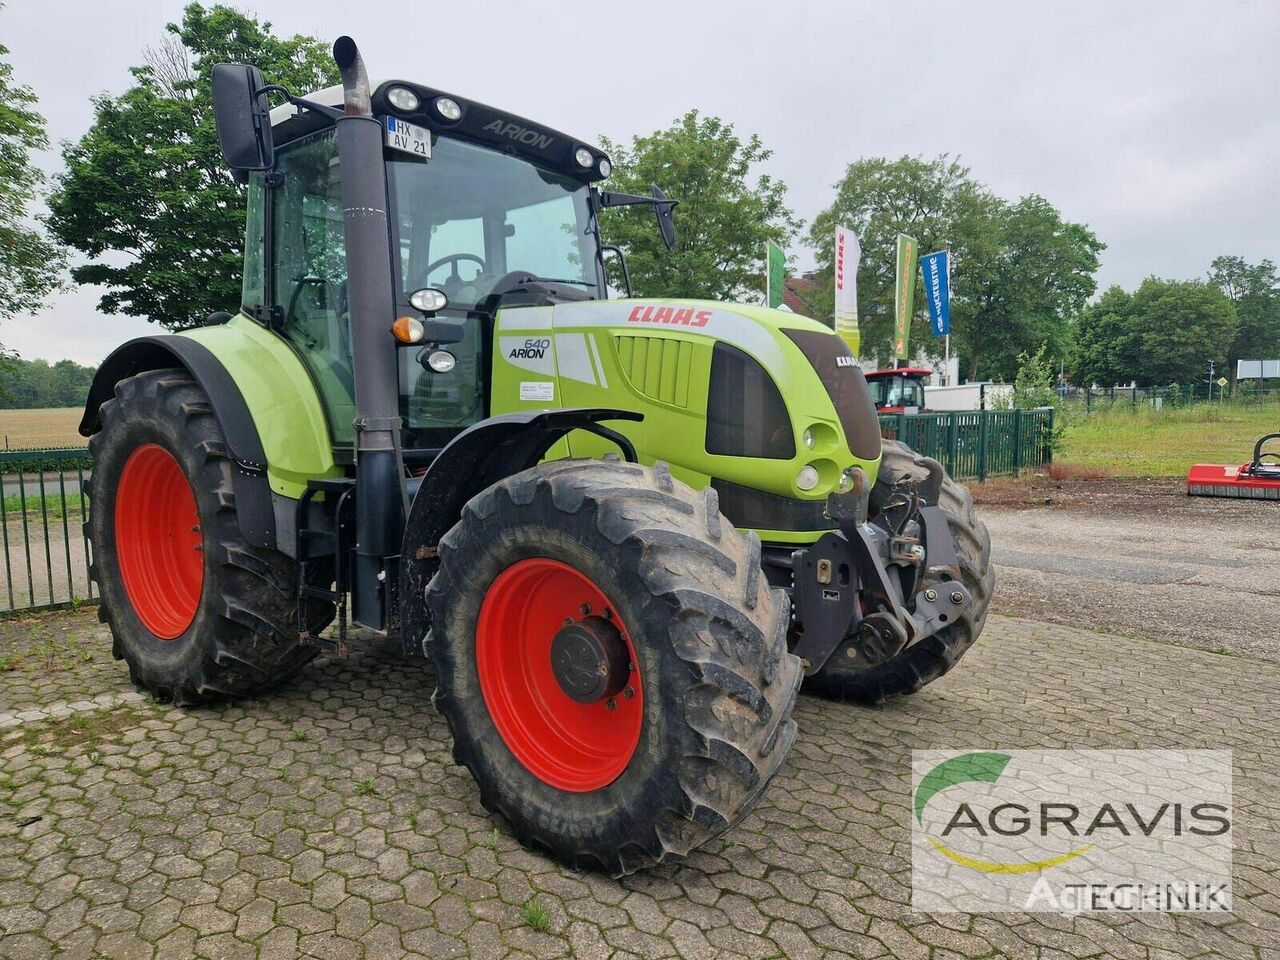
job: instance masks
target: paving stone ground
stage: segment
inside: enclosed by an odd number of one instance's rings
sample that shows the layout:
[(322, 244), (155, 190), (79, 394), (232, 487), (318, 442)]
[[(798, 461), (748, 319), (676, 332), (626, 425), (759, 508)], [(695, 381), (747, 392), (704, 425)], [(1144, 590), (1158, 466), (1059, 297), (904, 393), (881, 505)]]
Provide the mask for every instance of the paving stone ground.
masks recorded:
[[(993, 617), (981, 642), (957, 671), (916, 696), (871, 709), (802, 696), (797, 746), (763, 802), (744, 823), (685, 862), (618, 881), (568, 870), (522, 848), (481, 808), (469, 775), (451, 763), (446, 726), (429, 705), (432, 674), (420, 661), (404, 661), (386, 641), (367, 640), (348, 659), (316, 662), (294, 683), (260, 701), (189, 711), (123, 698), (132, 691), (91, 611), (0, 623), (0, 752), (0, 958), (212, 958), (579, 957), (957, 957), (1280, 958), (1280, 717), (1277, 664), (1024, 620)], [(1235, 767), (1235, 912), (1222, 915), (925, 915), (910, 910), (909, 760), (911, 748), (1164, 747), (1232, 748)]]

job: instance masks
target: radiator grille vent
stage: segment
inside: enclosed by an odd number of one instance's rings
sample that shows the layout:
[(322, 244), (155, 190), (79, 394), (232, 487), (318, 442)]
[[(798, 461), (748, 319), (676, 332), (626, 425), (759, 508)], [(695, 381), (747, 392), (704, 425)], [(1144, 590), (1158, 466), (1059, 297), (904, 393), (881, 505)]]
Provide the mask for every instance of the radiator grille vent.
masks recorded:
[(634, 388), (646, 397), (683, 408), (688, 406), (688, 393), (693, 347), (690, 342), (666, 337), (653, 337), (624, 335), (615, 337), (620, 367)]

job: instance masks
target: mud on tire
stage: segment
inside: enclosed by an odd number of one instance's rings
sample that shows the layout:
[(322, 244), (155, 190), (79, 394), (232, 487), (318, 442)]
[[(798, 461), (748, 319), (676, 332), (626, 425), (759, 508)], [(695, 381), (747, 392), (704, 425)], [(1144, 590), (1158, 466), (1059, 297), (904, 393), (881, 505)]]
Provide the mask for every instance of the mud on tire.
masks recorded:
[[(100, 407), (102, 429), (89, 440), (94, 466), (90, 487), (90, 514), (84, 528), (94, 553), (89, 573), (101, 591), (99, 618), (111, 628), (114, 656), (127, 662), (133, 682), (161, 699), (192, 705), (219, 696), (241, 696), (254, 693), (288, 678), (315, 656), (315, 649), (300, 644), (296, 621), (296, 567), (291, 559), (276, 551), (249, 546), (239, 530), (232, 480), (233, 463), (206, 394), (183, 369), (166, 369), (142, 373), (116, 384), (114, 398)], [(149, 630), (131, 601), (122, 576), (117, 547), (116, 494), (125, 465), (136, 449), (157, 444), (176, 460), (194, 495), (203, 559), (203, 578), (193, 619), (180, 634), (167, 640)], [(333, 605), (311, 599), (307, 615), (314, 630), (322, 629), (334, 617)]]
[[(834, 696), (868, 702), (879, 702), (893, 695), (914, 693), (952, 669), (977, 639), (983, 628), (996, 576), (990, 562), (991, 542), (987, 529), (978, 516), (972, 498), (965, 487), (946, 475), (938, 504), (945, 514), (956, 545), (962, 582), (974, 600), (964, 615), (947, 628), (904, 650), (890, 660), (871, 670), (855, 671), (839, 669), (839, 658), (834, 654), (826, 667), (807, 681), (806, 688)], [(900, 441), (884, 440), (881, 478), (906, 474), (925, 475), (924, 469), (914, 464), (918, 454)]]
[[(543, 849), (569, 864), (619, 875), (678, 858), (737, 823), (753, 807), (780, 766), (796, 735), (791, 715), (801, 678), (800, 662), (785, 647), (790, 606), (783, 592), (770, 588), (761, 572), (758, 539), (739, 535), (720, 514), (715, 490), (696, 492), (673, 478), (664, 463), (650, 468), (621, 462), (570, 460), (539, 465), (493, 485), (468, 503), (458, 524), (440, 541), (440, 568), (426, 590), (433, 622), (427, 645), (437, 673), (436, 706), (447, 719), (454, 738), (454, 758), (475, 777), (484, 807), (502, 815), (524, 845)], [(476, 624), (495, 579), (512, 565), (531, 558), (549, 558), (571, 566), (599, 586), (627, 628), (639, 662), (643, 715), (638, 743), (618, 778), (589, 792), (558, 789), (529, 771), (502, 739), (482, 693), (476, 659)]]

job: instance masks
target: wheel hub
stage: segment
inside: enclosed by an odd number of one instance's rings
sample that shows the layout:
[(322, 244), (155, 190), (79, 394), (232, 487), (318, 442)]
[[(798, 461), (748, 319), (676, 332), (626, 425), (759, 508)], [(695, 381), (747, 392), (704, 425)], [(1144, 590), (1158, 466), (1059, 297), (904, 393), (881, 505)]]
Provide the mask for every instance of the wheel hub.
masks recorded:
[(553, 674), (562, 691), (576, 702), (591, 703), (614, 696), (623, 690), (630, 673), (630, 660), (625, 641), (619, 631), (605, 617), (591, 616), (563, 626), (553, 638), (551, 646), (551, 663)]

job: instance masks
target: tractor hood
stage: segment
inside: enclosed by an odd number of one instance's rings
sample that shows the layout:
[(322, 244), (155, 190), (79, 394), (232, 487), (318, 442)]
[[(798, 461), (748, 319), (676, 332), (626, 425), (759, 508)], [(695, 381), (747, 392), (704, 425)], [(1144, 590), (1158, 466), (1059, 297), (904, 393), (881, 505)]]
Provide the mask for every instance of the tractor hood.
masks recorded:
[[(663, 459), (693, 483), (713, 482), (767, 491), (778, 497), (821, 503), (838, 486), (843, 470), (858, 464), (873, 477), (881, 449), (878, 423), (862, 371), (843, 342), (826, 325), (789, 313), (751, 305), (694, 300), (631, 299), (568, 302), (551, 305), (500, 309), (495, 327), (492, 414), (540, 407), (600, 406), (639, 410), (645, 421), (616, 426), (632, 438), (643, 459)], [(571, 455), (600, 455), (599, 438), (570, 437)], [(757, 528), (780, 529), (776, 523), (754, 523)]]

